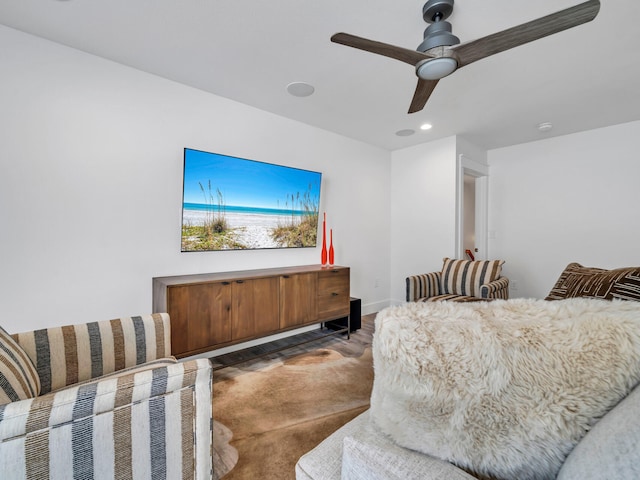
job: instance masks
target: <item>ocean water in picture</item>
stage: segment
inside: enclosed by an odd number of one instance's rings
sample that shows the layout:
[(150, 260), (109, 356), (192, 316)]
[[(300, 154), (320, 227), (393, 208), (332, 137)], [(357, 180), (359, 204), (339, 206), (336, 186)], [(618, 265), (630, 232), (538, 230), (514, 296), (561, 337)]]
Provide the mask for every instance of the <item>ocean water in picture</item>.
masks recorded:
[[(308, 213), (303, 210), (290, 210), (271, 208), (225, 205), (225, 211), (228, 213), (249, 214), (270, 215), (275, 215), (279, 216), (284, 215), (304, 215)], [(212, 209), (216, 210), (216, 206), (198, 203), (183, 203), (183, 210), (186, 210), (194, 212), (205, 212)]]

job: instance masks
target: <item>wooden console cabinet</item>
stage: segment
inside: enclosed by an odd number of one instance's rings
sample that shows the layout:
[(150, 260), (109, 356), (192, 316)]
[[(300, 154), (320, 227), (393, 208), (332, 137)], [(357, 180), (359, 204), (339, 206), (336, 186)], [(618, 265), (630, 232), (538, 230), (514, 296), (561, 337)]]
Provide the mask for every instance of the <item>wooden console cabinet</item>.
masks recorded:
[(168, 312), (171, 319), (172, 354), (179, 358), (285, 331), (348, 316), (350, 312), (350, 268), (338, 266), (324, 268), (319, 265), (302, 266), (206, 274), (160, 277), (153, 278), (153, 312)]

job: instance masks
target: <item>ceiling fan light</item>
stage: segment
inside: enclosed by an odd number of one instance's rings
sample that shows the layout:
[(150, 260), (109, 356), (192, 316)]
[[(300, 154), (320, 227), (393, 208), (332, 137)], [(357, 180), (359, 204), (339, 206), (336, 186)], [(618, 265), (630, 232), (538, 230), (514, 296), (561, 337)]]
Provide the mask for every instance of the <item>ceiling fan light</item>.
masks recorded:
[(428, 80), (438, 80), (447, 76), (454, 72), (457, 67), (457, 62), (454, 58), (446, 57), (441, 57), (439, 58), (431, 59), (417, 65), (416, 72), (421, 79)]

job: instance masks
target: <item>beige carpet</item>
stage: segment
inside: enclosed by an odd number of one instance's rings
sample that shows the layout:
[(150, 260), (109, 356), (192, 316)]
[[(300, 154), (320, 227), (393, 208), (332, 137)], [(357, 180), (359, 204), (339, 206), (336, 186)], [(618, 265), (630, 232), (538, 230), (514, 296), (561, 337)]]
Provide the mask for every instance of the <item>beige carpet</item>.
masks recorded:
[(368, 408), (373, 379), (372, 358), (368, 333), (364, 328), (363, 333), (346, 347), (338, 341), (335, 345), (323, 343), (321, 347), (296, 356), (226, 368), (214, 373), (214, 477), (229, 480), (271, 479), (282, 480), (295, 478), (295, 464), (300, 456), (310, 450), (335, 430)]

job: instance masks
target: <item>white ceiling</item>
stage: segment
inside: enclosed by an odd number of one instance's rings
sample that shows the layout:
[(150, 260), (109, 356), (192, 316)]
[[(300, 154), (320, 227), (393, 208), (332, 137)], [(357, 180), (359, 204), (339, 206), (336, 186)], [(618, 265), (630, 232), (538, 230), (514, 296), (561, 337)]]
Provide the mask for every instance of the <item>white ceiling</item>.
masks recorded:
[[(640, 119), (640, 27), (640, 3), (636, 0), (604, 0), (595, 21), (476, 62), (441, 80), (422, 113), (406, 114), (417, 79), (410, 65), (329, 42), (330, 35), (341, 31), (408, 48), (416, 48), (427, 25), (422, 18), (423, 0), (109, 0), (1, 0), (0, 23), (102, 57), (274, 113), (391, 150), (458, 134), (486, 149), (490, 149)], [(464, 43), (582, 2), (577, 0), (457, 0), (450, 19), (454, 32)], [(315, 94), (304, 99), (288, 95), (286, 85), (295, 81), (305, 81), (315, 86)], [(535, 127), (542, 122), (553, 122), (552, 131), (542, 134)], [(417, 130), (413, 136), (399, 137), (394, 133), (405, 128)], [(424, 133), (418, 129), (423, 122), (433, 123), (433, 129)]]

